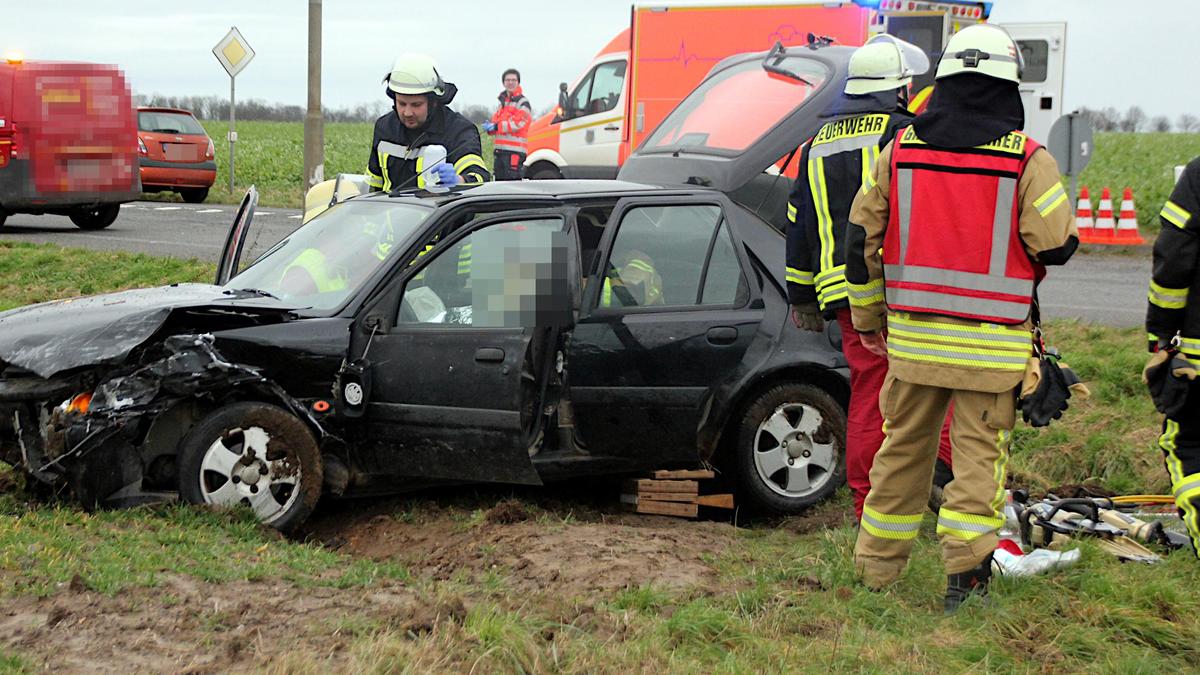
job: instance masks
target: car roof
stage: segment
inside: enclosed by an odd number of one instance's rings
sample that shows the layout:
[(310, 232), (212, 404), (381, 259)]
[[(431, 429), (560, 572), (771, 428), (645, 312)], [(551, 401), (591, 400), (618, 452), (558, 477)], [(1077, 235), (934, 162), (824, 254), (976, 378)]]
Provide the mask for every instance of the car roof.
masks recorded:
[(419, 189), (407, 190), (391, 195), (384, 193), (375, 193), (364, 198), (371, 199), (403, 198), (433, 205), (438, 205), (465, 198), (491, 197), (496, 198), (535, 198), (568, 199), (613, 196), (635, 196), (639, 194), (669, 194), (688, 193), (689, 189), (671, 188), (655, 185), (616, 180), (581, 179), (577, 180), (533, 180), (488, 182), (481, 185), (457, 187), (441, 194)]
[(152, 106), (137, 106), (137, 112), (164, 112), (186, 114), (191, 116), (195, 116), (191, 111), (183, 109), (166, 107)]

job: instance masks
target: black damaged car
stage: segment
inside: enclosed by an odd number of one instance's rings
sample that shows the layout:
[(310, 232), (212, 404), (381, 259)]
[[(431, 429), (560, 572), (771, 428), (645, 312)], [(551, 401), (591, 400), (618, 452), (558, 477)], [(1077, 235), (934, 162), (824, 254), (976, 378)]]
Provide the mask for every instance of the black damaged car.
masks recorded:
[(304, 521), (322, 496), (381, 494), (448, 482), (539, 483), (572, 476), (622, 473), (711, 462), (735, 481), (742, 502), (778, 512), (796, 512), (826, 497), (842, 482), (847, 374), (835, 325), (825, 334), (802, 332), (788, 319), (782, 223), (789, 180), (778, 173), (821, 122), (819, 115), (841, 88), (850, 48), (803, 47), (728, 58), (652, 133), (613, 181), (522, 181), (435, 192), (412, 190), (336, 199), (324, 210), (243, 267), (255, 237), (253, 189), (231, 229), (214, 285), (184, 284), (34, 305), (0, 314), (0, 459), (25, 470), (36, 482), (65, 487), (88, 508), (180, 498), (196, 504), (247, 505), (265, 522), (285, 531)]

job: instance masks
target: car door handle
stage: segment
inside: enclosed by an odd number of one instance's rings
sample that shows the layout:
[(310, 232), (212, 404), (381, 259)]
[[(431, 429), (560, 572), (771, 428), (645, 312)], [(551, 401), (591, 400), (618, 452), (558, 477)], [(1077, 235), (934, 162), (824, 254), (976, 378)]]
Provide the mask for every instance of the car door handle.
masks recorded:
[(738, 331), (736, 327), (722, 326), (712, 328), (707, 331), (706, 336), (709, 343), (716, 345), (726, 345), (734, 343), (738, 336)]
[(475, 359), (477, 362), (498, 363), (503, 362), (505, 355), (504, 351), (499, 348), (478, 348), (475, 353)]
[(620, 124), (609, 124), (604, 127), (604, 130), (611, 131), (620, 131)]

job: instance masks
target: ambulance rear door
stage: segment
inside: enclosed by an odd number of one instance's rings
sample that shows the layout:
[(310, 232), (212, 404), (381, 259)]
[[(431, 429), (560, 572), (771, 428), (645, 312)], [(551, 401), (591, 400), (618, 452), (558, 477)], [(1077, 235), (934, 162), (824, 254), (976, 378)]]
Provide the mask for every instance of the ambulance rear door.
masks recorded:
[(1016, 23), (1003, 25), (1009, 32), (1020, 47), (1025, 65), (1020, 91), (1025, 111), (1025, 132), (1040, 143), (1046, 143), (1051, 125), (1061, 116), (1066, 52), (1066, 23)]

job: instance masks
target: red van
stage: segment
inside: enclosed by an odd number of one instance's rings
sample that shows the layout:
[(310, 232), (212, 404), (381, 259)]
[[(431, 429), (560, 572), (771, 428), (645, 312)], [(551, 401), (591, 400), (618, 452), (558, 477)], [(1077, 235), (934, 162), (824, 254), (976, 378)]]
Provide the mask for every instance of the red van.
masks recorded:
[(137, 112), (140, 174), (143, 190), (148, 192), (175, 191), (188, 203), (204, 202), (216, 177), (216, 164), (214, 160), (214, 145), (202, 126), (188, 110), (156, 107), (138, 107)]
[(8, 215), (16, 213), (67, 215), (81, 229), (103, 229), (116, 220), (120, 204), (138, 199), (141, 189), (137, 165), (137, 130), (130, 90), (119, 67), (107, 65), (59, 62), (34, 62), (9, 59), (0, 63), (0, 226)]

